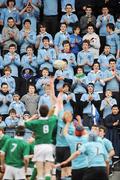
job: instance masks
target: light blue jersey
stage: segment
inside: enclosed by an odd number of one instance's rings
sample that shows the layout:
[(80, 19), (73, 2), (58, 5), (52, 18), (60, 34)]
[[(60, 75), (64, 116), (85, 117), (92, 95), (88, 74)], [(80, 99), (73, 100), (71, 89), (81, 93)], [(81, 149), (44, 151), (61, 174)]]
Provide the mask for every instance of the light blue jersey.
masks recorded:
[[(66, 140), (65, 135), (64, 137), (63, 132), (65, 125), (64, 120), (63, 122), (62, 118), (59, 118), (59, 120), (57, 126), (57, 130), (56, 143), (56, 147), (68, 147), (69, 145), (67, 141)], [(73, 135), (75, 130), (75, 128), (73, 124), (73, 123), (74, 122), (70, 123), (69, 130), (68, 129), (68, 134)]]
[[(83, 136), (79, 137), (67, 134), (65, 137), (67, 142), (68, 142), (69, 146), (70, 146), (71, 154), (78, 150), (81, 145), (86, 143), (88, 142), (88, 138), (87, 136)], [(81, 155), (76, 158), (77, 159), (72, 160), (72, 169), (79, 169), (88, 167), (88, 160), (87, 156), (83, 153)]]
[(105, 149), (105, 148), (101, 142), (89, 142), (85, 144), (84, 144), (81, 146), (79, 148), (80, 153), (85, 153), (87, 155), (88, 159), (88, 167), (99, 167), (97, 166), (101, 167), (99, 166), (104, 167), (106, 167), (106, 165), (105, 161), (108, 160), (108, 155)]

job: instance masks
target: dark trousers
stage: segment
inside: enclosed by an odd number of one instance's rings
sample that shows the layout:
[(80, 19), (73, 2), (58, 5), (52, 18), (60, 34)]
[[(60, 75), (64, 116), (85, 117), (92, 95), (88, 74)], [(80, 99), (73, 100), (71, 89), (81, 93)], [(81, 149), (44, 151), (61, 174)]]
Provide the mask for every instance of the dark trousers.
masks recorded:
[(72, 180), (82, 180), (86, 172), (87, 168), (83, 168), (79, 169), (72, 169)]
[(107, 171), (106, 173), (106, 168), (104, 167), (90, 167), (92, 168), (88, 168), (85, 175), (84, 174), (83, 180), (108, 180)]

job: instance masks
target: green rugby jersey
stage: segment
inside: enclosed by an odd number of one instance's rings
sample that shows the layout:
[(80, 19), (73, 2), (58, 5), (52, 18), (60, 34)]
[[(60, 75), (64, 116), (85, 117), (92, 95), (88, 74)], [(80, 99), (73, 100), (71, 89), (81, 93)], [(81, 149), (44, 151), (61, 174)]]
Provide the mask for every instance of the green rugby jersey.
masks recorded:
[(56, 124), (57, 118), (56, 116), (52, 116), (47, 119), (45, 119), (39, 120), (41, 119), (36, 120), (28, 121), (30, 122), (25, 122), (25, 124), (26, 128), (27, 128), (34, 132), (35, 136), (35, 144), (51, 144), (52, 142), (52, 136), (53, 130)]
[(0, 136), (0, 151), (2, 149), (6, 142), (6, 141), (10, 139), (10, 136), (6, 135), (3, 134), (1, 138)]
[(7, 141), (1, 150), (1, 153), (5, 153), (5, 163), (8, 165), (15, 167), (20, 168), (24, 166), (24, 161), (23, 161), (25, 156), (29, 155), (30, 148), (29, 144), (22, 139), (15, 137), (16, 138), (12, 138)]

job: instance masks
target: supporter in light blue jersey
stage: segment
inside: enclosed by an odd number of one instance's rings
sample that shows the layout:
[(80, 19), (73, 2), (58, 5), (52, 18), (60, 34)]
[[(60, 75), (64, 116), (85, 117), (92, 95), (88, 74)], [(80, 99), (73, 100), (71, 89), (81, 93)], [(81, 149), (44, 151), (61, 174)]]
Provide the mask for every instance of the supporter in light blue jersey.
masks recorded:
[(15, 80), (11, 75), (11, 70), (9, 66), (6, 66), (4, 69), (4, 74), (1, 78), (0, 76), (0, 86), (1, 86), (3, 82), (4, 84), (4, 82), (8, 84), (9, 89), (9, 93), (13, 94), (15, 91), (16, 85)]
[(6, 55), (5, 53), (4, 60), (4, 66), (9, 66), (11, 69), (11, 76), (18, 77), (18, 69), (21, 64), (20, 59), (19, 53), (18, 55), (15, 51), (16, 51), (16, 45), (15, 44), (11, 44), (9, 47), (9, 51)]
[(110, 45), (106, 44), (104, 47), (104, 51), (103, 52), (98, 58), (98, 62), (100, 63), (100, 67), (101, 71), (103, 71), (104, 73), (104, 71), (109, 69), (109, 60), (111, 59), (115, 59), (115, 56), (114, 58), (113, 54), (110, 53)]
[(31, 29), (36, 32), (37, 30), (37, 23), (39, 19), (40, 11), (38, 7), (37, 7), (32, 3), (28, 3), (25, 7), (20, 13), (21, 21), (22, 19), (22, 25), (24, 23), (25, 19), (29, 19), (31, 22)]
[(115, 56), (117, 57), (115, 58), (119, 58), (120, 48), (120, 40), (118, 35), (116, 35), (118, 34), (114, 32), (115, 28), (115, 25), (112, 23), (108, 23), (106, 27), (107, 29), (108, 35), (106, 37), (106, 42), (109, 46), (110, 44), (110, 52)]
[(38, 51), (37, 61), (40, 69), (41, 70), (44, 68), (48, 68), (49, 72), (53, 72), (53, 64), (56, 59), (56, 53), (55, 49), (50, 47), (50, 39), (46, 36), (44, 36), (42, 40), (43, 44), (43, 47), (40, 49)]
[(14, 21), (15, 19), (16, 25), (20, 25), (20, 21), (19, 12), (16, 8), (15, 5), (15, 1), (13, 0), (7, 0), (6, 5), (7, 3), (7, 8), (4, 8), (2, 11), (1, 17), (2, 21), (2, 23), (5, 27), (7, 24), (7, 20), (9, 17), (13, 17)]
[(87, 76), (88, 80), (88, 83), (93, 83), (94, 85), (94, 92), (96, 92), (100, 95), (101, 101), (103, 98), (103, 87), (105, 86), (104, 79), (104, 74), (100, 69), (100, 64), (98, 62), (94, 62), (93, 67), (92, 65), (93, 69), (93, 70), (90, 71)]
[(55, 34), (54, 43), (56, 51), (57, 54), (63, 50), (63, 45), (62, 44), (64, 40), (69, 40), (70, 36), (67, 32), (67, 27), (66, 23), (61, 23), (60, 27), (60, 31)]
[(109, 10), (107, 6), (103, 6), (102, 10), (102, 14), (97, 17), (96, 27), (99, 28), (99, 35), (102, 36), (106, 36), (108, 34), (106, 29), (106, 25), (109, 23), (111, 23), (115, 24), (114, 19), (114, 18), (110, 13), (109, 15)]
[(49, 71), (47, 68), (43, 68), (42, 73), (42, 77), (39, 78), (36, 83), (36, 88), (40, 96), (45, 94), (45, 89), (44, 89), (46, 84), (50, 84), (50, 80)]
[(21, 102), (19, 94), (16, 92), (15, 92), (13, 96), (13, 101), (14, 102), (10, 103), (9, 108), (9, 112), (11, 109), (15, 109), (16, 111), (16, 116), (19, 118), (23, 115), (26, 110), (25, 107), (25, 105)]
[(62, 15), (60, 22), (63, 23), (64, 21), (67, 25), (67, 32), (71, 34), (73, 31), (73, 26), (78, 23), (78, 19), (76, 15), (73, 13), (72, 12), (73, 9), (71, 4), (66, 4), (65, 8), (66, 12), (66, 14)]
[(62, 46), (63, 44), (63, 48), (62, 53), (61, 51), (58, 55), (58, 59), (63, 60), (61, 59), (66, 59), (68, 62), (68, 68), (72, 71), (73, 71), (73, 73), (75, 72), (73, 70), (74, 70), (75, 66), (76, 68), (77, 62), (76, 64), (76, 59), (75, 55), (71, 52), (70, 42), (68, 40), (64, 40), (66, 41), (63, 41)]
[(63, 59), (63, 60), (65, 64), (63, 68), (62, 69), (58, 69), (55, 73), (55, 80), (56, 90), (59, 91), (60, 91), (60, 89), (64, 86), (62, 85), (66, 82), (70, 84), (72, 83), (73, 75), (73, 71), (69, 68), (68, 63), (69, 62), (65, 59)]
[(115, 98), (112, 98), (112, 93), (109, 89), (107, 90), (106, 90), (105, 94), (105, 98), (101, 101), (101, 105), (100, 109), (103, 113), (103, 119), (108, 115), (112, 113), (112, 106), (116, 104), (117, 104), (117, 102)]
[(9, 116), (5, 119), (6, 127), (6, 134), (7, 134), (12, 137), (16, 136), (15, 135), (15, 130), (18, 125), (19, 121), (19, 119), (17, 118), (15, 109), (11, 109), (9, 112)]
[(114, 59), (110, 59), (109, 63), (110, 69), (105, 71), (105, 77), (104, 81), (106, 84), (106, 90), (108, 90), (108, 89), (112, 91), (113, 95), (113, 96), (117, 101), (118, 106), (120, 105), (119, 96), (119, 87), (120, 77), (120, 73), (116, 68), (116, 60)]
[(20, 49), (20, 53), (21, 55), (26, 54), (26, 49), (28, 45), (35, 45), (36, 38), (36, 34), (31, 28), (31, 21), (28, 19), (27, 18), (24, 22), (24, 25), (21, 31), (20, 32), (20, 42), (21, 44)]
[(31, 69), (34, 73), (34, 77), (36, 74), (36, 70), (38, 65), (37, 62), (37, 58), (34, 54), (34, 51), (32, 46), (30, 45), (28, 45), (26, 49), (27, 54), (23, 55), (21, 59), (21, 65), (23, 69), (27, 68)]
[(49, 38), (49, 42), (51, 47), (53, 46), (53, 39), (52, 35), (47, 32), (46, 29), (47, 28), (45, 23), (41, 23), (39, 27), (39, 35), (38, 33), (35, 46), (39, 51), (42, 47), (43, 49), (43, 41), (42, 40), (44, 36), (48, 37)]
[(89, 50), (89, 44), (90, 44), (89, 40), (84, 40), (82, 45), (82, 49), (84, 49), (78, 53), (77, 58), (77, 63), (78, 65), (83, 66), (84, 70), (84, 71), (86, 74), (90, 72), (91, 71), (94, 59), (93, 55)]

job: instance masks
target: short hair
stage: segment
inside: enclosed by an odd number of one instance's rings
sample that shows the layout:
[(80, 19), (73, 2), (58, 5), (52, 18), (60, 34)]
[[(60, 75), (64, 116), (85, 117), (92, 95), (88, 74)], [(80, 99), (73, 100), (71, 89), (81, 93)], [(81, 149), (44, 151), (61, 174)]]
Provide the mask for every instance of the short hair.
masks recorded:
[(109, 65), (110, 63), (111, 62), (115, 62), (116, 64), (116, 60), (113, 58), (112, 57), (109, 61)]
[(107, 130), (105, 126), (101, 125), (99, 127), (99, 131), (100, 129), (104, 130), (105, 134)]
[(24, 24), (23, 22), (24, 26), (26, 22), (29, 22), (31, 25), (31, 23), (30, 19), (25, 19)]
[(7, 0), (6, 4), (7, 4), (8, 7), (9, 3), (10, 2), (14, 2), (14, 7), (16, 5), (16, 1), (14, 0)]
[(66, 86), (68, 86), (70, 91), (71, 89), (71, 85), (70, 84), (66, 82), (66, 83), (63, 84), (63, 88)]
[(115, 107), (119, 108), (117, 104), (114, 104), (112, 107), (113, 110), (114, 107), (117, 108)]
[(109, 44), (105, 44), (104, 47), (105, 49), (105, 46), (110, 47), (110, 45)]
[(95, 32), (95, 25), (93, 23), (89, 23), (87, 26), (87, 29), (89, 27), (93, 27), (93, 28)]
[(4, 71), (5, 74), (5, 71), (10, 71), (11, 74), (11, 68), (9, 66), (5, 66)]
[(39, 27), (40, 28), (46, 28), (46, 24), (44, 22), (40, 24)]
[(86, 39), (82, 42), (82, 46), (85, 42), (86, 43), (88, 44), (88, 47), (90, 45), (90, 41)]
[(108, 27), (110, 27), (108, 28), (114, 31), (115, 29), (115, 25), (113, 23), (109, 23), (105, 26)]
[(49, 72), (49, 69), (46, 67), (45, 67), (40, 71), (44, 72), (42, 71), (45, 70)]
[(16, 110), (12, 108), (12, 109), (9, 110), (9, 116), (11, 112), (12, 113), (16, 114)]
[(50, 40), (48, 36), (44, 36), (42, 39), (42, 43), (44, 40), (48, 40), (49, 43)]
[(65, 7), (65, 9), (68, 5), (69, 6), (72, 8), (73, 8), (72, 5), (73, 4), (67, 3)]
[(11, 20), (15, 21), (13, 17), (8, 17), (7, 19), (7, 23), (10, 19)]
[(65, 40), (62, 42), (62, 46), (66, 45), (64, 44), (69, 44), (70, 47), (70, 43), (69, 40)]
[(16, 45), (15, 44), (11, 44), (10, 43), (9, 48), (11, 47), (15, 47), (16, 49)]
[(5, 85), (8, 87), (8, 84), (5, 82), (4, 81), (1, 85), (1, 87)]
[(73, 33), (78, 27), (80, 30), (80, 26), (78, 25), (74, 25), (73, 28)]
[(25, 127), (23, 126), (18, 126), (16, 129), (16, 135), (19, 136), (24, 136), (25, 132)]
[(41, 117), (47, 117), (48, 113), (49, 113), (49, 109), (47, 105), (41, 105), (39, 109), (39, 110)]
[(98, 64), (100, 69), (100, 63), (96, 61), (96, 62), (93, 63), (92, 67), (96, 64)]
[(61, 26), (62, 25), (66, 25), (67, 28), (67, 24), (65, 22), (61, 22), (63, 23), (60, 23), (60, 28)]
[(26, 48), (26, 50), (29, 48), (31, 48), (33, 51), (34, 49), (32, 45), (28, 45)]

